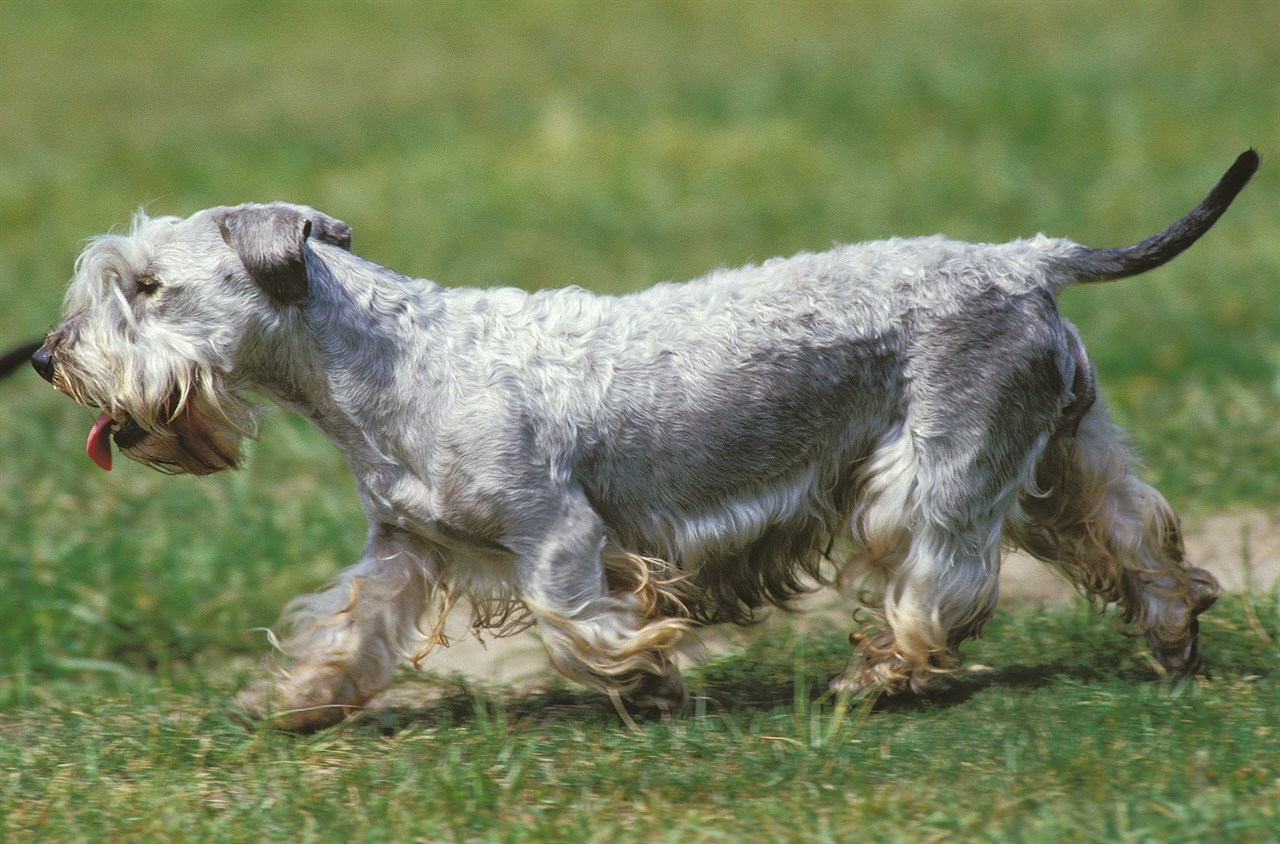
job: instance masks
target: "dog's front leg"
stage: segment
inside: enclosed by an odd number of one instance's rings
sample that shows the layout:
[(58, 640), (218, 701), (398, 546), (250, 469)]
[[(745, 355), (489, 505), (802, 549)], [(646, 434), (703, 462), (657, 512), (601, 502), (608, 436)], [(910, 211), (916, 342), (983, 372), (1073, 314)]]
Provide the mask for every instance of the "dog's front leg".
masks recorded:
[(571, 494), (556, 502), (554, 515), (550, 515), (540, 533), (512, 543), (517, 550), (517, 577), (521, 598), (534, 615), (553, 666), (569, 679), (627, 699), (642, 707), (671, 711), (680, 707), (685, 699), (682, 681), (669, 653), (688, 625), (684, 619), (648, 616), (639, 595), (621, 588), (611, 592), (602, 557), (606, 545), (604, 524), (581, 493)]
[(286, 608), (283, 621), (287, 633), (277, 644), (286, 661), (268, 677), (250, 684), (236, 696), (236, 706), (253, 720), (266, 719), (283, 729), (305, 731), (327, 727), (343, 719), (388, 684), (396, 665), (415, 650), (429, 625), (421, 623), (438, 584), (439, 560), (429, 545), (395, 528), (375, 525), (360, 561), (342, 572), (318, 592), (294, 599)]

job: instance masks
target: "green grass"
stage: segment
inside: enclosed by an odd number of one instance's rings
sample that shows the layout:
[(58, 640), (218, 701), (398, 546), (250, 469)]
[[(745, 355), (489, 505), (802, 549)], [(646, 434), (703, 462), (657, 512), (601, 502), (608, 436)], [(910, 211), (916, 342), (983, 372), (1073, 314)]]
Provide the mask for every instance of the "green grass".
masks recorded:
[[(994, 241), (1041, 231), (1104, 246), (1134, 241), (1166, 224), (1200, 198), (1242, 148), (1259, 146), (1264, 169), (1205, 241), (1158, 273), (1109, 286), (1068, 291), (1062, 303), (1096, 358), (1104, 393), (1170, 501), (1193, 516), (1233, 507), (1273, 508), (1280, 499), (1280, 240), (1275, 235), (1280, 179), (1280, 7), (1268, 2), (779, 4), (515, 3), (37, 3), (0, 3), (0, 348), (36, 335), (52, 324), (82, 238), (125, 224), (136, 206), (180, 215), (214, 204), (281, 198), (310, 203), (351, 223), (358, 252), (399, 270), (453, 284), (582, 285), (608, 293), (840, 241), (925, 233)], [(264, 645), (262, 633), (288, 597), (314, 587), (359, 553), (362, 520), (343, 461), (298, 419), (273, 414), (245, 472), (203, 480), (162, 477), (129, 463), (103, 475), (82, 454), (90, 419), (26, 371), (0, 386), (0, 790), (1, 834), (52, 840), (394, 838), (592, 840), (847, 839), (854, 828), (875, 839), (1109, 840), (1276, 839), (1275, 605), (1264, 600), (1255, 626), (1239, 601), (1210, 616), (1212, 681), (1175, 693), (1155, 684), (1136, 644), (1079, 615), (1002, 614), (967, 656), (998, 669), (959, 705), (843, 715), (814, 696), (845, 646), (809, 639), (770, 644), (706, 669), (706, 714), (629, 733), (597, 698), (566, 692), (520, 699), (448, 693), (437, 709), (301, 740), (241, 731), (216, 713)]]
[(671, 841), (1098, 841), (1275, 841), (1280, 823), (1280, 731), (1277, 727), (1280, 603), (1236, 598), (1207, 618), (1203, 636), (1216, 658), (1213, 676), (1179, 688), (1152, 682), (1143, 649), (1084, 608), (1000, 615), (970, 655), (995, 669), (969, 677), (955, 701), (878, 708), (816, 694), (848, 654), (843, 639), (777, 635), (691, 674), (695, 713), (666, 722), (641, 722), (635, 733), (621, 726), (609, 703), (594, 694), (562, 689), (516, 694), (467, 688), (443, 679), (418, 679), (397, 707), (309, 738), (245, 731), (220, 714), (226, 688), (204, 686), (189, 672), (119, 682), (108, 694), (69, 689), (37, 709), (0, 716), (1, 824), (15, 840), (42, 837), (65, 840)]

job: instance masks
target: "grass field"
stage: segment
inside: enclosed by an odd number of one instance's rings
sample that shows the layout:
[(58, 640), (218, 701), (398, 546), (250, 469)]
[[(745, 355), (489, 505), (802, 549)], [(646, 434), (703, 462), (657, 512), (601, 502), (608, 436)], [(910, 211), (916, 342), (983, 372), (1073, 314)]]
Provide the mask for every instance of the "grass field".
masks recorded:
[[(966, 240), (1003, 240), (1042, 231), (1102, 246), (1131, 242), (1162, 227), (1197, 201), (1242, 148), (1258, 146), (1265, 162), (1257, 178), (1204, 242), (1157, 274), (1064, 295), (1063, 310), (1080, 326), (1115, 416), (1132, 432), (1151, 479), (1190, 517), (1235, 508), (1275, 510), (1280, 499), (1280, 167), (1280, 7), (1271, 2), (1011, 3), (9, 3), (0, 3), (0, 348), (35, 336), (52, 324), (82, 238), (125, 224), (135, 207), (182, 215), (210, 205), (279, 198), (312, 204), (352, 224), (357, 251), (380, 263), (448, 284), (581, 285), (607, 293), (842, 241), (941, 231)], [(220, 712), (265, 645), (261, 632), (289, 596), (313, 588), (357, 555), (364, 531), (349, 477), (337, 454), (296, 418), (273, 414), (245, 472), (202, 480), (162, 477), (128, 462), (103, 475), (82, 454), (90, 418), (26, 371), (0, 388), (0, 715), (0, 840), (843, 841), (1280, 840), (1280, 613), (1274, 596), (1232, 597), (1205, 620), (1211, 678), (1178, 691), (1161, 685), (1135, 643), (1080, 608), (1002, 612), (964, 656), (996, 670), (973, 675), (966, 700), (869, 712), (818, 695), (847, 647), (840, 638), (780, 637), (706, 667), (692, 682), (703, 697), (698, 714), (630, 732), (597, 697), (570, 690), (517, 694), (421, 680), (426, 708), (400, 711), (305, 740), (239, 729)]]
[(697, 714), (628, 731), (600, 696), (564, 690), (506, 696), (421, 679), (415, 691), (432, 706), (396, 710), (307, 739), (244, 730), (218, 714), (223, 694), (185, 671), (121, 682), (107, 692), (87, 696), (79, 685), (0, 722), (6, 776), (0, 783), (5, 828), (14, 836), (77, 841), (201, 840), (276, 841), (948, 841), (1274, 841), (1280, 827), (1278, 645), (1280, 610), (1274, 600), (1251, 604), (1236, 599), (1206, 622), (1206, 643), (1214, 651), (1215, 677), (1178, 691), (1155, 683), (1141, 650), (1083, 608), (1051, 614), (1001, 615), (970, 656), (999, 668), (970, 679), (967, 700), (870, 712), (816, 695), (848, 654), (843, 637), (773, 639), (711, 664), (691, 677)]

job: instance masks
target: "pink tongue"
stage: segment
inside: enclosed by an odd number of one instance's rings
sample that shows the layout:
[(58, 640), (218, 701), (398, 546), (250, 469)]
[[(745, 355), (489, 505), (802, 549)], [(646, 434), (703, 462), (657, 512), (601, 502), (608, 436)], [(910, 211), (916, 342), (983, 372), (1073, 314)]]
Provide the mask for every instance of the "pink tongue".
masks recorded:
[(96, 420), (89, 434), (86, 446), (86, 451), (91, 460), (105, 471), (110, 471), (112, 467), (112, 451), (109, 430), (114, 420), (110, 413), (103, 412)]

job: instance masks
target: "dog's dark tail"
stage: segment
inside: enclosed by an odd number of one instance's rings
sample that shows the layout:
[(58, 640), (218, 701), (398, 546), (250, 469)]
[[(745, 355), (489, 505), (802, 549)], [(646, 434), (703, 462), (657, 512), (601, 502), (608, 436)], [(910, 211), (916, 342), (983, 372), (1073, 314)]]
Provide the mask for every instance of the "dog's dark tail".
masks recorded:
[(18, 346), (0, 355), (0, 380), (11, 375), (24, 365), (29, 365), (33, 354), (41, 348), (43, 340), (37, 339)]
[(1146, 272), (1171, 260), (1189, 247), (1212, 227), (1255, 173), (1259, 165), (1259, 155), (1253, 148), (1242, 153), (1204, 200), (1183, 217), (1161, 232), (1133, 245), (1116, 248), (1094, 248), (1082, 247), (1066, 256), (1063, 262), (1064, 268), (1073, 275), (1076, 282), (1094, 282), (1118, 280)]

